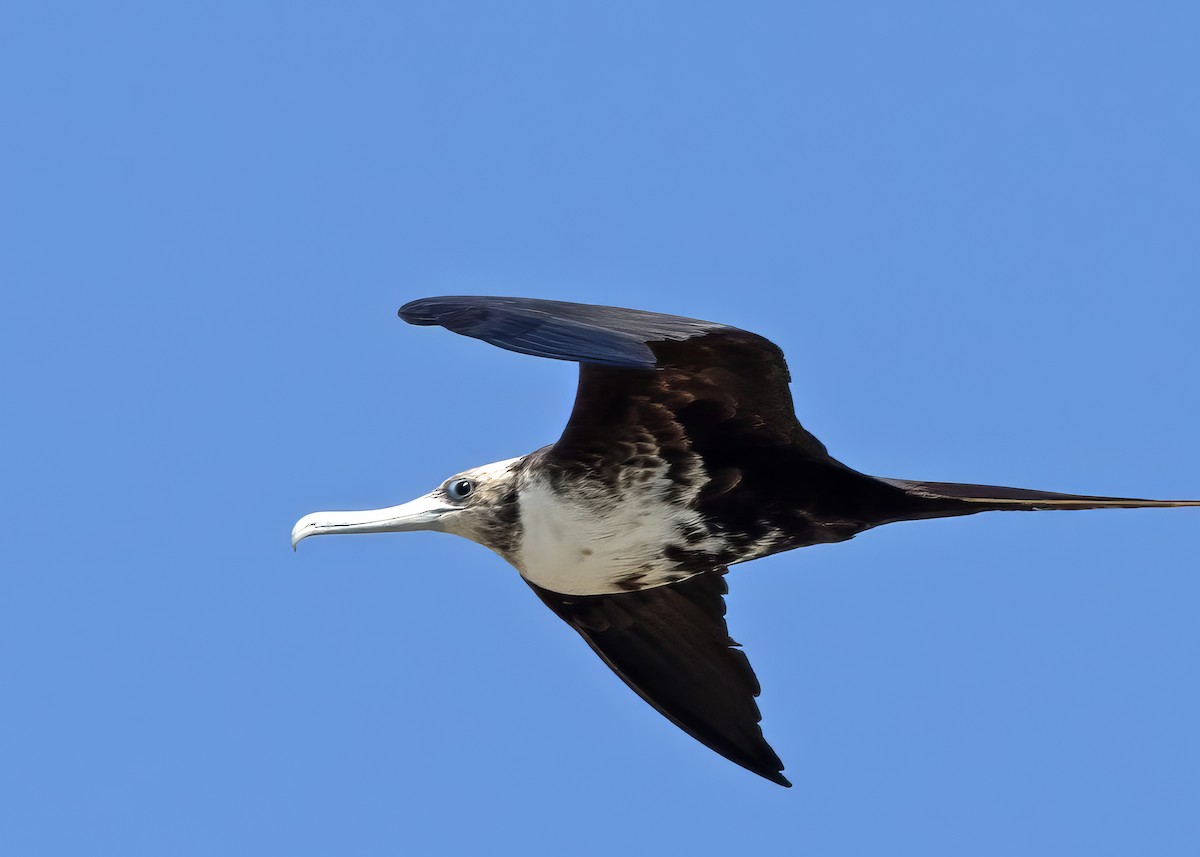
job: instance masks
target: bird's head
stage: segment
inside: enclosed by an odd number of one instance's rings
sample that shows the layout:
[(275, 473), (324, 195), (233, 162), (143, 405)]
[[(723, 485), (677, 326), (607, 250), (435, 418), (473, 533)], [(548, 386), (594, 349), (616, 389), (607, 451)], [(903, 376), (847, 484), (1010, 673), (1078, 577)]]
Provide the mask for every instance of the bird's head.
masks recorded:
[(454, 475), (430, 493), (401, 505), (374, 510), (316, 512), (303, 516), (295, 525), (292, 532), (293, 548), (310, 535), (397, 532), (430, 530), (462, 536), (492, 549), (506, 558), (510, 554), (517, 514), (516, 493), (519, 473), (524, 456), (481, 466)]

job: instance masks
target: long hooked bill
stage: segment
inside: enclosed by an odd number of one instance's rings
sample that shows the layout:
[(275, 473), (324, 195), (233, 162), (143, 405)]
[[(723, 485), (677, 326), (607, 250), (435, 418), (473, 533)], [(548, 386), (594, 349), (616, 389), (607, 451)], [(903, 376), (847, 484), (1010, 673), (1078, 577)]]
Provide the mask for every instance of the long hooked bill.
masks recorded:
[(415, 500), (396, 506), (376, 510), (315, 512), (304, 516), (294, 525), (291, 538), (293, 549), (304, 539), (314, 535), (337, 534), (399, 532), (425, 530), (443, 531), (441, 520), (443, 515), (458, 509), (431, 495), (426, 495)]

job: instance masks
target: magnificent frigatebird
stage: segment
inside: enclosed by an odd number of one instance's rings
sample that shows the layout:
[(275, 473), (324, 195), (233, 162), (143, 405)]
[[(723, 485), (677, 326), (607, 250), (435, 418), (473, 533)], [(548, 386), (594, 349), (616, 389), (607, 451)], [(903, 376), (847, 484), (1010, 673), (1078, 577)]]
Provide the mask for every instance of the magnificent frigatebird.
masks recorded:
[(489, 548), (511, 563), (541, 600), (573, 628), (628, 686), (681, 729), (728, 759), (780, 785), (789, 786), (782, 763), (763, 737), (757, 703), (760, 687), (747, 659), (728, 634), (724, 613), (725, 575), (730, 565), (803, 546), (843, 541), (880, 524), (997, 511), (1200, 506), (1200, 501), (1167, 501), (1076, 495), (994, 486), (869, 477), (837, 461), (795, 418), (786, 363), (780, 348), (759, 335), (722, 324), (623, 308), (506, 297), (436, 297), (406, 303), (398, 315), (413, 325), (437, 325), (506, 349), (581, 364), (577, 396), (569, 422), (557, 442), (527, 455), (459, 472), (422, 498), (394, 507), (369, 511), (312, 513), (300, 519), (292, 530), (292, 546), (311, 535), (432, 530), (457, 534)]

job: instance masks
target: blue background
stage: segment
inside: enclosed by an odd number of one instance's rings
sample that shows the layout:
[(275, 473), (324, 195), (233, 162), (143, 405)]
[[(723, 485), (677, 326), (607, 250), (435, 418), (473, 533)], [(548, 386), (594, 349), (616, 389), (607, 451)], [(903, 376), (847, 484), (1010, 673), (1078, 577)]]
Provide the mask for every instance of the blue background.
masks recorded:
[(309, 510), (390, 505), (421, 494), (458, 469), (523, 453), (555, 439), (572, 403), (575, 369), (399, 322), (398, 305), (429, 293), (517, 294), (641, 307), (728, 322), (769, 335), (789, 354), (800, 416), (847, 463), (880, 475), (1156, 497), (1200, 496), (1197, 387), (1200, 262), (1200, 13), (1194, 3), (518, 3), (15, 2), (0, 11), (3, 427), (3, 571), (0, 575), (0, 851), (14, 855), (640, 854), (1194, 855), (1200, 847), (1200, 642), (1195, 510), (991, 516), (881, 528), (847, 544), (784, 554), (734, 570), (728, 618), (763, 681), (764, 728), (797, 786), (780, 790), (703, 749), (630, 694), (497, 556), (435, 533), (315, 540), (289, 550), (291, 523)]

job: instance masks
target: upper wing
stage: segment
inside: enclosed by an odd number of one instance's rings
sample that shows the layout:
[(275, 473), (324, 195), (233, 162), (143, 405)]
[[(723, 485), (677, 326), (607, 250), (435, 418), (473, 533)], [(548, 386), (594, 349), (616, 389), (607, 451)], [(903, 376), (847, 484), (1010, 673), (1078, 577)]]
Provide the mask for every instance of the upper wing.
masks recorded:
[(560, 460), (592, 456), (595, 443), (608, 447), (627, 438), (613, 435), (614, 426), (655, 422), (645, 407), (688, 423), (684, 427), (717, 442), (733, 434), (751, 434), (770, 446), (788, 446), (818, 460), (830, 461), (824, 446), (796, 421), (789, 386), (790, 376), (781, 350), (765, 338), (737, 328), (716, 323), (637, 310), (535, 299), (502, 297), (432, 297), (410, 302), (400, 309), (399, 316), (411, 324), (438, 325), (512, 351), (582, 363), (575, 409), (566, 432), (553, 451)]
[(780, 785), (791, 786), (781, 772), (783, 763), (766, 742), (759, 724), (761, 716), (755, 700), (761, 689), (748, 660), (728, 634), (724, 617), (725, 569), (717, 569), (672, 585), (617, 595), (579, 596), (561, 595), (530, 584), (542, 601), (577, 631), (616, 674), (646, 701), (687, 733), (735, 763)]

